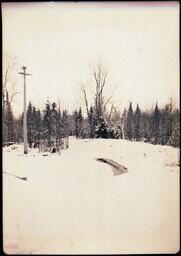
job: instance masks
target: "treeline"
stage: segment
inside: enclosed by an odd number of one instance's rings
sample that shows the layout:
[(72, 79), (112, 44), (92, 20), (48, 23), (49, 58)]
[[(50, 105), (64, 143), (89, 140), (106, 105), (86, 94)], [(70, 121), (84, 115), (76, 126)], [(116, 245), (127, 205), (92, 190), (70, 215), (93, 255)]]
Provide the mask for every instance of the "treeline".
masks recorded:
[[(124, 109), (122, 113), (112, 105), (110, 113), (102, 114), (97, 115), (97, 110), (92, 105), (88, 111), (88, 117), (84, 118), (82, 114), (82, 107), (70, 114), (69, 115), (66, 109), (63, 110), (54, 103), (46, 102), (44, 111), (41, 111), (34, 106), (30, 102), (28, 106), (27, 113), (28, 141), (30, 147), (35, 146), (39, 146), (40, 142), (51, 146), (52, 141), (59, 143), (63, 137), (76, 136), (76, 138), (106, 138), (123, 139), (148, 142), (153, 144), (170, 145), (176, 147), (180, 147), (180, 112), (178, 108), (174, 108), (172, 103), (167, 104), (163, 107), (159, 108), (157, 103), (154, 109), (147, 111), (142, 111), (138, 104), (134, 110), (131, 102), (128, 109)], [(7, 145), (9, 143), (19, 143), (23, 141), (23, 114), (18, 118), (14, 118), (10, 103), (7, 94), (5, 104), (3, 110), (3, 143)]]
[(158, 105), (155, 106), (154, 110), (146, 111), (141, 111), (138, 104), (134, 112), (131, 102), (128, 111), (125, 110), (122, 116), (122, 122), (121, 137), (125, 137), (125, 139), (131, 140), (142, 141), (151, 143), (156, 144), (167, 145), (171, 145), (175, 147), (180, 147), (180, 116), (179, 109), (173, 107), (172, 103), (167, 104), (162, 108), (159, 109)]
[(84, 127), (80, 125), (83, 123), (82, 118), (78, 118), (80, 127), (79, 131), (83, 131), (82, 134), (92, 138), (105, 138), (124, 139), (131, 140), (148, 142), (153, 144), (170, 145), (176, 147), (180, 147), (180, 112), (178, 108), (174, 108), (172, 103), (166, 104), (163, 108), (159, 108), (157, 104), (153, 110), (145, 111), (141, 111), (138, 103), (134, 112), (132, 104), (131, 102), (127, 111), (126, 109), (121, 113), (113, 105), (109, 114), (101, 115), (97, 115), (97, 112), (95, 108), (91, 106), (88, 115), (88, 119), (86, 119), (88, 125)]
[(60, 107), (57, 109), (56, 103), (53, 103), (47, 102), (43, 111), (38, 110), (37, 111), (35, 106), (32, 106), (31, 101), (28, 106), (27, 115), (28, 140), (30, 148), (34, 145), (38, 145), (39, 147), (40, 141), (47, 144), (48, 147), (51, 147), (51, 143), (54, 142), (60, 144), (62, 138), (68, 137), (69, 133), (68, 124), (68, 115), (66, 109), (61, 112)]

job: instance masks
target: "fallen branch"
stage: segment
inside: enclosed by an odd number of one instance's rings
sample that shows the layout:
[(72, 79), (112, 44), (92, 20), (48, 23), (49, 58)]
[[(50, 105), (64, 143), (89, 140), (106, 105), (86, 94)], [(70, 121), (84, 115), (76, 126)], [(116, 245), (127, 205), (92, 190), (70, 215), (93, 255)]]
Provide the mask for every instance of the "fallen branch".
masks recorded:
[(101, 158), (97, 158), (96, 160), (101, 162), (109, 164), (111, 167), (113, 172), (113, 176), (119, 175), (124, 173), (128, 172), (127, 168), (114, 161), (110, 159)]
[(27, 180), (27, 177), (20, 177), (13, 174), (11, 174), (7, 172), (3, 172), (4, 174), (8, 174), (9, 175), (17, 178), (23, 180)]

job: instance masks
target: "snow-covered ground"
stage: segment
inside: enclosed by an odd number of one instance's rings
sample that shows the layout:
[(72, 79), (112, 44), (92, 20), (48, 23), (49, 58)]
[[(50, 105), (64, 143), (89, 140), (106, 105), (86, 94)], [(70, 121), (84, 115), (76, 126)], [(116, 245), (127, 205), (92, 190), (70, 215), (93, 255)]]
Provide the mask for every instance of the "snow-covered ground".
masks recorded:
[[(62, 151), (61, 155), (51, 154), (44, 156), (35, 150), (31, 150), (28, 155), (23, 155), (23, 146), (19, 145), (12, 151), (11, 146), (3, 149), (3, 172), (27, 178), (27, 180), (21, 180), (13, 176), (3, 173), (3, 231), (4, 249), (5, 253), (24, 254), (30, 254), (43, 253), (47, 254), (94, 253), (174, 253), (179, 250), (179, 168), (178, 164), (179, 150), (168, 146), (153, 145), (142, 143), (108, 139), (96, 139), (78, 140), (70, 138), (70, 149)], [(111, 159), (127, 167), (129, 172), (115, 177), (109, 165), (96, 161), (99, 156)]]

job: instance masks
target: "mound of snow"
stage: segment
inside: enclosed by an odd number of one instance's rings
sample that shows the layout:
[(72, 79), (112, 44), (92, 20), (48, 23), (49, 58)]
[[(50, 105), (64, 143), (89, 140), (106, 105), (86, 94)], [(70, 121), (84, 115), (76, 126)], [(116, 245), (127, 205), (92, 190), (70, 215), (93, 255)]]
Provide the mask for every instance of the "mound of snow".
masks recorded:
[[(30, 150), (28, 155), (23, 155), (23, 145), (18, 145), (17, 149), (3, 152), (3, 171), (22, 177), (27, 177), (27, 181), (20, 180), (12, 176), (3, 174), (3, 233), (4, 251), (9, 254), (38, 254), (104, 253), (176, 253), (179, 248), (179, 166), (170, 167), (165, 163), (178, 163), (179, 149), (166, 146), (152, 145), (141, 142), (131, 142), (123, 140), (99, 139), (78, 140), (71, 138), (69, 142), (70, 146), (68, 150), (62, 150), (61, 155), (55, 154), (44, 156), (34, 149)], [(127, 167), (128, 171), (125, 175), (113, 176), (110, 166), (97, 161), (96, 158), (105, 158)], [(174, 168), (174, 172), (170, 172), (170, 168)]]

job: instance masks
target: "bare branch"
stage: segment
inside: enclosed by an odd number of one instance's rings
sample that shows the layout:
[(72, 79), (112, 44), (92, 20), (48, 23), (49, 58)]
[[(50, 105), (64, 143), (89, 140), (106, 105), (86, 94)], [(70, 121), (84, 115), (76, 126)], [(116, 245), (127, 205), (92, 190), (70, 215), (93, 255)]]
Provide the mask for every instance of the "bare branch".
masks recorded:
[(3, 85), (3, 89), (6, 90), (8, 80), (8, 76), (10, 67), (10, 65), (8, 65), (6, 71), (5, 70), (5, 75)]
[(15, 96), (22, 93), (18, 92), (14, 92), (10, 97), (10, 103), (12, 103)]
[(84, 99), (87, 113), (88, 119), (89, 117), (89, 108), (87, 98), (86, 92), (84, 88), (83, 89)]
[(6, 62), (4, 70), (3, 89), (3, 96), (5, 95), (5, 91), (7, 90), (10, 96), (9, 99), (11, 104), (13, 100), (16, 95), (20, 93), (16, 91), (16, 81), (14, 82), (12, 81), (11, 76), (16, 74), (16, 70), (17, 64), (14, 57), (12, 58), (8, 56), (7, 55), (3, 61)]
[(96, 95), (100, 94), (99, 93), (99, 83), (96, 72), (94, 70), (94, 76), (96, 83)]
[(100, 93), (99, 94), (101, 103), (103, 103), (103, 90), (105, 86), (106, 80), (108, 74), (106, 71), (103, 78), (103, 81), (101, 86)]
[(113, 104), (112, 104), (109, 116), (109, 121), (111, 118), (112, 112), (114, 107)]
[(105, 110), (107, 105), (110, 101), (112, 99), (117, 87), (117, 86), (116, 84), (113, 90), (111, 95), (106, 101), (103, 108), (105, 112)]
[(113, 106), (114, 110), (117, 115), (117, 116), (120, 120), (121, 126), (121, 128), (123, 139), (125, 139), (125, 133), (124, 128), (125, 126), (126, 116), (124, 115), (123, 119), (118, 112), (115, 106)]
[[(94, 108), (96, 116), (99, 117), (105, 114), (107, 104), (111, 101), (114, 91), (111, 95), (107, 100), (104, 95), (105, 88), (107, 84), (108, 72), (106, 68), (100, 63), (94, 63), (96, 64), (89, 65), (90, 74), (90, 78), (94, 85), (94, 96), (93, 94), (94, 102)], [(84, 104), (86, 105), (86, 109), (87, 109), (87, 105), (88, 103), (86, 101), (87, 97), (85, 89), (83, 90), (84, 100)]]
[(113, 105), (112, 105), (115, 112), (116, 112), (118, 118), (119, 117), (121, 119), (119, 114), (115, 106)]
[(113, 96), (113, 92), (110, 97), (109, 97), (105, 103), (103, 108), (104, 110), (104, 112), (108, 103), (109, 103)]

